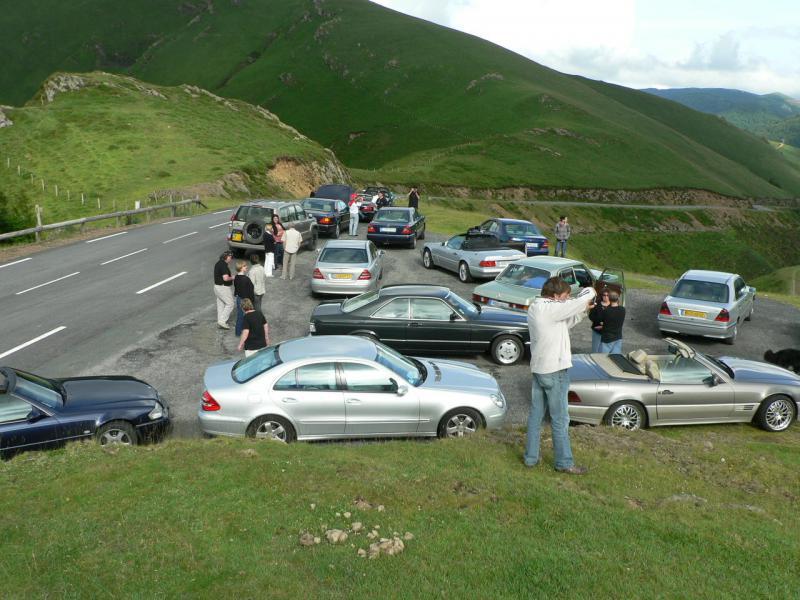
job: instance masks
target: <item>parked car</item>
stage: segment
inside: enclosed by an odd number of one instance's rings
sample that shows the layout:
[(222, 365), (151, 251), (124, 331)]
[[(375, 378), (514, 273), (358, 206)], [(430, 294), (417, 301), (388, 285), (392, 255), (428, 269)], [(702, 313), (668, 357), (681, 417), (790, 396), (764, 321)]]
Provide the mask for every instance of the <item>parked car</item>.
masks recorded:
[(733, 344), (737, 338), (739, 324), (751, 320), (754, 310), (756, 288), (746, 285), (742, 277), (736, 274), (701, 270), (690, 270), (682, 275), (662, 304), (658, 316), (659, 330), (664, 333), (696, 335), (725, 340), (727, 344)]
[(301, 205), (307, 214), (316, 220), (319, 233), (328, 235), (334, 238), (339, 238), (341, 231), (347, 231), (349, 226), (350, 215), (347, 203), (341, 200), (336, 200), (320, 198), (309, 198), (302, 201)]
[(358, 192), (351, 186), (343, 184), (328, 184), (319, 187), (315, 192), (314, 197), (340, 200), (349, 206), (350, 202), (354, 200), (359, 202), (359, 221), (363, 222), (367, 222), (371, 221), (377, 209), (376, 205), (372, 201), (371, 196)]
[(456, 272), (462, 282), (471, 282), (475, 278), (494, 278), (510, 263), (526, 257), (522, 252), (502, 246), (494, 234), (484, 233), (475, 230), (454, 236), (444, 242), (436, 243), (427, 243), (424, 247), (422, 253), (422, 261), (425, 268), (431, 269), (437, 266)]
[(417, 239), (424, 240), (425, 234), (425, 217), (414, 208), (396, 207), (380, 208), (367, 231), (367, 239), (378, 244), (398, 244), (407, 245), (411, 248), (415, 248)]
[(549, 255), (549, 241), (547, 237), (541, 234), (537, 226), (529, 221), (503, 218), (494, 218), (486, 221), (479, 226), (479, 230), (496, 235), (502, 245), (518, 250), (529, 256)]
[(315, 218), (307, 214), (301, 204), (293, 201), (265, 200), (253, 200), (239, 206), (232, 216), (227, 237), (229, 249), (237, 256), (243, 255), (246, 250), (263, 251), (264, 230), (271, 224), (273, 214), (278, 214), (283, 224), (287, 229), (293, 227), (301, 234), (304, 242), (309, 249), (315, 249), (318, 237), (318, 226)]
[(624, 305), (625, 297), (624, 273), (617, 269), (606, 269), (602, 272), (588, 268), (579, 261), (558, 257), (540, 256), (527, 258), (509, 264), (493, 281), (477, 286), (473, 293), (473, 301), (491, 306), (523, 311), (527, 311), (534, 298), (541, 295), (541, 288), (550, 277), (559, 276), (571, 286), (573, 296), (578, 294), (582, 288), (593, 287), (598, 291), (605, 288), (616, 291), (620, 294), (620, 303)]
[(22, 451), (55, 447), (72, 440), (95, 439), (102, 445), (112, 444), (133, 445), (146, 439), (159, 439), (170, 427), (169, 407), (152, 386), (131, 377), (117, 376), (104, 376), (49, 379), (9, 367), (0, 367), (0, 456), (7, 457)]
[(393, 206), (396, 196), (389, 188), (377, 186), (367, 186), (360, 194), (372, 200), (375, 196), (379, 196), (382, 191), (386, 202), (377, 208), (380, 208), (386, 206)]
[(344, 295), (359, 294), (376, 288), (383, 275), (384, 251), (378, 250), (372, 242), (360, 240), (330, 240), (319, 252), (314, 268), (311, 283), (312, 294), (329, 294)]
[(502, 424), (507, 410), (505, 400), (494, 377), (467, 363), (406, 357), (380, 343), (358, 336), (335, 336), (293, 339), (262, 350), (245, 359), (218, 364), (207, 369), (199, 419), (203, 432), (210, 435), (243, 436), (284, 441), (345, 438), (424, 436), (464, 437), (483, 427), (496, 428)]
[(644, 350), (634, 350), (626, 355), (589, 354), (573, 355), (570, 372), (569, 411), (571, 420), (591, 424), (606, 424), (631, 430), (649, 426), (743, 422), (753, 422), (769, 432), (785, 431), (797, 416), (800, 399), (800, 376), (780, 367), (766, 363), (724, 356), (717, 358), (696, 351), (683, 343), (667, 337), (668, 353), (650, 356)]
[(405, 353), (472, 354), (488, 351), (497, 363), (503, 365), (514, 364), (523, 358), (529, 339), (526, 316), (512, 311), (477, 306), (462, 298), (446, 287), (430, 285), (393, 285), (360, 295), (340, 303), (322, 303), (311, 314), (309, 330), (312, 335), (330, 335), (351, 334), (369, 336)]

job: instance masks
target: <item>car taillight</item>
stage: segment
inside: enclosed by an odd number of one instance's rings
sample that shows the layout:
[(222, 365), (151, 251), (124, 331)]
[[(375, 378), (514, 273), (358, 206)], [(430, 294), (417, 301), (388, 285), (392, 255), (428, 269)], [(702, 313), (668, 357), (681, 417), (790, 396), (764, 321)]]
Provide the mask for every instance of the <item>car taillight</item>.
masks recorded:
[(527, 311), (529, 307), (527, 306), (529, 305), (524, 305), (513, 303), (509, 303), (510, 308), (512, 308)]
[(313, 272), (313, 278), (316, 279), (324, 279), (324, 275), (322, 273), (319, 268), (315, 268)]
[(376, 226), (372, 225), (369, 225), (368, 228), (368, 233), (375, 233), (377, 230)]
[(488, 299), (487, 298), (477, 294), (473, 294), (472, 296), (473, 302), (483, 303), (483, 304), (487, 303)]
[(236, 219), (236, 212), (232, 213), (231, 218), (230, 216), (230, 221), (235, 221)]
[(541, 247), (544, 248), (549, 248), (549, 241), (546, 239), (542, 242)]
[(221, 409), (221, 408), (217, 401), (212, 397), (208, 391), (204, 391), (202, 395), (202, 411), (217, 411)]
[(496, 261), (485, 260), (481, 260), (483, 261), (480, 261), (479, 266), (484, 267), (495, 267), (497, 266)]
[(328, 224), (332, 222), (332, 219), (329, 217), (321, 217), (318, 221), (322, 224)]
[(570, 390), (568, 393), (568, 403), (581, 403), (581, 399), (579, 395), (575, 392)]
[(366, 269), (364, 269), (358, 278), (358, 280), (370, 280), (372, 277), (370, 271)]
[(362, 206), (363, 207), (361, 208), (367, 212), (372, 212), (375, 210), (375, 206), (371, 204), (367, 204)]
[(404, 227), (401, 232), (402, 234), (407, 235), (414, 233), (410, 227)]
[(666, 302), (663, 302), (660, 308), (659, 312), (660, 313), (658, 314), (671, 316), (671, 312)]
[(723, 308), (715, 319), (715, 321), (720, 322), (728, 322), (730, 321), (730, 317), (729, 312), (725, 309)]

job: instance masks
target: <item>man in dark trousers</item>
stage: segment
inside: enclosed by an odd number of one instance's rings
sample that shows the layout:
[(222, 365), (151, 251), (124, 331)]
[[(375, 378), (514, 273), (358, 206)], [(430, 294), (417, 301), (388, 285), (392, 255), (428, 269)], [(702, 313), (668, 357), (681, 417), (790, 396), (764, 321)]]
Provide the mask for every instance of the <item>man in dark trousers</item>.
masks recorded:
[(419, 206), (419, 194), (416, 186), (412, 186), (410, 191), (408, 195), (408, 207), (415, 208), (413, 209), (418, 210)]
[(220, 255), (218, 262), (214, 265), (214, 290), (216, 298), (217, 316), (217, 322), (219, 327), (223, 329), (231, 329), (227, 323), (234, 308), (234, 297), (232, 292), (233, 278), (230, 272), (229, 265), (232, 259), (232, 254), (229, 250)]

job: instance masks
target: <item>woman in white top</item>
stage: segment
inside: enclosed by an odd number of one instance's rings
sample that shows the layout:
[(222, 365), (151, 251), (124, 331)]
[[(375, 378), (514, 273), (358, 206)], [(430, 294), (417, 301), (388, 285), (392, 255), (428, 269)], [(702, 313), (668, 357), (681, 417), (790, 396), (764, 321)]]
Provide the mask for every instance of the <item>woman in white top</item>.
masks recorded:
[(351, 199), (349, 206), (350, 221), (349, 224), (349, 233), (352, 237), (357, 235), (359, 219), (359, 211), (360, 203), (355, 200), (357, 199)]

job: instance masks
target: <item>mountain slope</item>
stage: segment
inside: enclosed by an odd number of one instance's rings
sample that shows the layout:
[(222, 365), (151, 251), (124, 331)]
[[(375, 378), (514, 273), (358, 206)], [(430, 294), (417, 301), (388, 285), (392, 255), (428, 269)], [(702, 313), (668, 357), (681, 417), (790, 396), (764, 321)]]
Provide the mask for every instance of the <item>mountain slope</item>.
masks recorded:
[[(79, 9), (54, 0), (39, 0), (32, 5), (7, 2), (5, 17), (11, 34), (0, 38), (0, 52), (12, 58), (0, 64), (0, 102), (18, 102), (28, 98), (50, 71), (104, 69), (132, 74), (144, 80), (169, 85), (192, 83), (222, 95), (266, 106), (287, 123), (335, 151), (347, 165), (363, 169), (364, 174), (390, 181), (464, 185), (637, 188), (668, 187), (704, 188), (731, 195), (782, 196), (800, 194), (800, 174), (766, 143), (717, 119), (698, 120), (692, 110), (645, 102), (642, 93), (564, 75), (480, 39), (397, 13), (363, 0), (145, 0), (122, 4), (107, 0), (83, 0)], [(685, 127), (688, 120), (702, 129)]]

